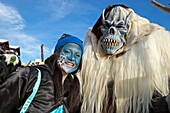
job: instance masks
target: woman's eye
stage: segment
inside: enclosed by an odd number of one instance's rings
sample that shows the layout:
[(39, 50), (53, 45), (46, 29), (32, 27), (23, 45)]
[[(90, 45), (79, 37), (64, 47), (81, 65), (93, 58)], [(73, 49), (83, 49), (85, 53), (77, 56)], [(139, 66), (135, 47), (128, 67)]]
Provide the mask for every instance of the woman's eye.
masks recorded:
[(65, 51), (66, 54), (70, 54), (70, 51)]
[(75, 57), (80, 58), (80, 55), (79, 54), (75, 54)]

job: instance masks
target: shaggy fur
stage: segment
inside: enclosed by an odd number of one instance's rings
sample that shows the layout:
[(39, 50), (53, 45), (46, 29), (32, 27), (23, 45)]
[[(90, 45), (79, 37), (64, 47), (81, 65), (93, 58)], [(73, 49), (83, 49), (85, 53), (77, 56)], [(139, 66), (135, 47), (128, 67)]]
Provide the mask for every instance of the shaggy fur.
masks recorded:
[[(133, 10), (129, 8), (127, 9), (121, 8), (122, 10), (121, 14), (123, 15), (128, 12), (132, 11), (131, 25), (130, 31), (127, 37), (127, 43), (124, 47), (120, 56), (113, 56), (105, 55), (102, 50), (98, 38), (89, 28), (89, 30), (85, 38), (85, 52), (83, 58), (83, 66), (79, 76), (81, 83), (81, 88), (83, 99), (81, 113), (144, 113), (149, 113), (149, 106), (151, 106), (151, 100), (155, 90), (163, 96), (169, 95), (168, 82), (170, 70), (170, 33), (160, 26), (149, 22), (147, 19), (143, 18), (136, 14)], [(112, 93), (111, 91), (112, 100), (109, 100), (109, 90), (108, 84), (111, 83)], [(109, 106), (108, 101), (112, 101)], [(109, 110), (105, 110), (105, 108), (109, 108)]]

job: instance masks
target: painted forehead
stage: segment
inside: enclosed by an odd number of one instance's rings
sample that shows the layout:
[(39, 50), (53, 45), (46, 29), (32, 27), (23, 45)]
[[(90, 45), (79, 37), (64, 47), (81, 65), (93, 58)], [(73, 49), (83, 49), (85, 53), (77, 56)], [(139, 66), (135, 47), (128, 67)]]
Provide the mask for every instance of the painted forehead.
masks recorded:
[(77, 44), (73, 43), (68, 43), (64, 45), (63, 48), (64, 49), (68, 48), (69, 49), (73, 49), (78, 52), (82, 53), (81, 47)]

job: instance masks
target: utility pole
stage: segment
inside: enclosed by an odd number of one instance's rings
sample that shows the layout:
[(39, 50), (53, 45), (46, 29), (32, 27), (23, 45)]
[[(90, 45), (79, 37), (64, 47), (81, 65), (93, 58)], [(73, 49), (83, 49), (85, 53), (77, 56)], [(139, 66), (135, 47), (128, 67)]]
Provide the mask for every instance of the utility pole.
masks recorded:
[(44, 44), (42, 44), (41, 47), (41, 61), (44, 62), (44, 51), (43, 50)]

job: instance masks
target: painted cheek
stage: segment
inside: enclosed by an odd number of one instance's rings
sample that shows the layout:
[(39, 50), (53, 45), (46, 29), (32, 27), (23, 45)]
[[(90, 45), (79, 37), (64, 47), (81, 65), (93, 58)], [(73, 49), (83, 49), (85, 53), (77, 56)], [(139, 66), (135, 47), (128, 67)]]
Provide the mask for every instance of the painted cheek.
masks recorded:
[(61, 54), (64, 56), (68, 56), (68, 54), (66, 54), (66, 53), (62, 51)]
[(76, 58), (76, 64), (79, 65), (80, 61), (81, 58)]
[(74, 63), (75, 66), (71, 69), (70, 68), (69, 73), (73, 72), (78, 69), (78, 67), (80, 63), (80, 58), (75, 58), (75, 63), (74, 61), (75, 65)]
[(66, 58), (64, 55), (60, 55), (60, 56), (57, 61), (59, 67), (60, 67), (65, 64), (64, 63), (64, 62)]

